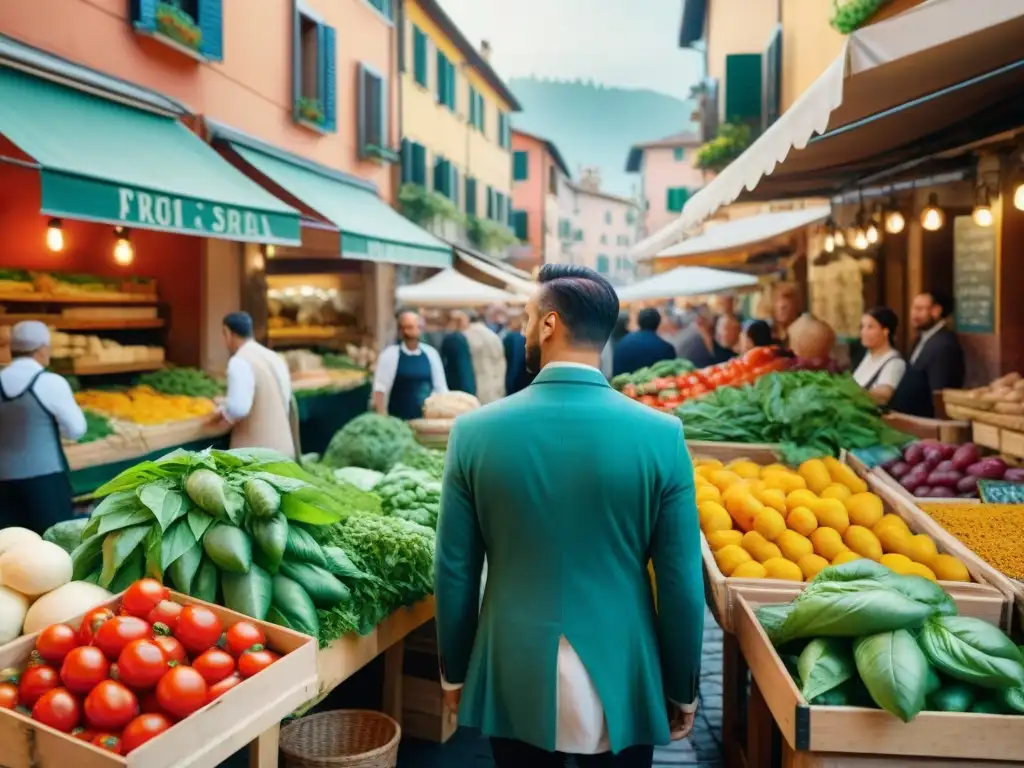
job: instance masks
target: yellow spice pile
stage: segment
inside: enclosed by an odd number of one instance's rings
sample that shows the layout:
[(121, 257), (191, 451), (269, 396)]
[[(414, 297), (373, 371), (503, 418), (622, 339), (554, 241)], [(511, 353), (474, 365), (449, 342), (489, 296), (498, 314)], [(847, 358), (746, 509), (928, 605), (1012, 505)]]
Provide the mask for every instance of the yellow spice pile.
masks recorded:
[(1024, 505), (982, 504), (938, 504), (922, 503), (920, 507), (986, 562), (1006, 575), (1014, 579), (1024, 579)]

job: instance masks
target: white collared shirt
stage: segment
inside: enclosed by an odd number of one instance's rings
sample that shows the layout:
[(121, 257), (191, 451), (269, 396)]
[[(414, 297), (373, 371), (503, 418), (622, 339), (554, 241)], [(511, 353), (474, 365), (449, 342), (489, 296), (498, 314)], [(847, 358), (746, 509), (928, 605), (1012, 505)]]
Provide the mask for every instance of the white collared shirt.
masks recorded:
[[(45, 372), (35, 381), (34, 392), (40, 403), (53, 417), (59, 428), (61, 435), (68, 440), (77, 441), (86, 433), (87, 426), (84, 414), (75, 400), (74, 395), (68, 382), (63, 376), (49, 372)], [(14, 398), (24, 393), (30, 382), (44, 367), (31, 357), (19, 357), (0, 372), (0, 382), (7, 397)]]
[[(233, 424), (245, 419), (252, 409), (255, 396), (256, 380), (251, 364), (239, 354), (245, 348), (258, 342), (248, 340), (229, 360), (227, 367), (227, 393), (221, 409), (227, 420)], [(269, 359), (271, 369), (284, 399), (285, 411), (289, 412), (291, 401), (291, 381), (287, 365), (277, 354)]]
[[(384, 349), (377, 361), (374, 379), (373, 391), (385, 393), (385, 402), (389, 398), (396, 378), (400, 359), (399, 344), (394, 344)], [(433, 390), (434, 393), (445, 393), (449, 391), (447, 384), (443, 365), (439, 353), (433, 347), (422, 342), (415, 349), (411, 349), (402, 342), (400, 350), (406, 354), (417, 356), (421, 354), (425, 354), (430, 365)]]
[[(559, 641), (557, 660), (557, 725), (555, 750), (562, 753), (583, 755), (604, 753), (611, 750), (603, 706), (595, 686), (582, 661), (564, 635)], [(577, 368), (601, 372), (592, 366), (573, 362), (551, 362), (543, 368)], [(486, 584), (487, 564), (485, 559), (481, 581), (481, 601)], [(445, 690), (457, 690), (463, 686), (448, 683), (442, 678), (442, 685)], [(681, 708), (688, 712), (695, 711), (697, 705), (696, 701)]]
[(931, 328), (922, 334), (910, 357), (910, 364), (915, 364), (928, 341), (936, 335), (941, 330), (945, 327), (945, 322), (940, 321)]

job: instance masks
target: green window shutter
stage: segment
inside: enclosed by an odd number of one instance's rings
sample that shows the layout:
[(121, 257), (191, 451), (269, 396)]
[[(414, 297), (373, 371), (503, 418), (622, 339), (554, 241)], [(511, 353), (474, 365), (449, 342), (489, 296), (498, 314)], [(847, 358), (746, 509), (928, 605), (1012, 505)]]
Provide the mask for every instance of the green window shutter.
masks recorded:
[(771, 34), (763, 56), (762, 72), (764, 81), (763, 88), (762, 122), (761, 129), (765, 130), (773, 124), (780, 116), (781, 99), (782, 57), (782, 26), (778, 24)]
[(478, 104), (478, 111), (477, 109), (479, 123), (478, 127), (481, 133), (486, 133), (486, 103), (482, 94), (477, 94)]
[(528, 166), (529, 156), (527, 151), (516, 151), (513, 156), (514, 174), (513, 178), (517, 181), (528, 180)]
[(596, 259), (596, 270), (599, 274), (604, 275), (608, 274), (609, 270), (609, 259), (607, 255), (599, 254)]
[(369, 0), (370, 4), (389, 20), (393, 20), (392, 0)]
[(475, 126), (476, 122), (476, 103), (475, 92), (472, 86), (468, 86), (469, 106), (468, 124)]
[(403, 184), (412, 182), (412, 166), (411, 145), (408, 140), (403, 139), (401, 143), (400, 153), (401, 163), (401, 180)]
[(528, 240), (528, 212), (524, 211), (515, 211), (513, 214), (513, 225), (516, 237), (522, 241)]
[(450, 62), (448, 62), (448, 79), (449, 83), (447, 91), (448, 99), (447, 105), (453, 112), (456, 111), (457, 99), (457, 88), (456, 67)]
[(437, 101), (442, 104), (446, 104), (446, 93), (448, 82), (446, 75), (446, 70), (447, 60), (442, 51), (437, 51), (436, 55), (437, 69)]
[(156, 29), (156, 14), (157, 0), (132, 0), (130, 6), (131, 20), (134, 28), (145, 32), (154, 32)]
[(412, 183), (425, 187), (427, 179), (426, 170), (426, 148), (421, 144), (413, 142), (412, 145), (412, 150), (411, 154), (412, 158), (411, 179)]
[(680, 147), (676, 147), (673, 151), (674, 160), (677, 162), (683, 161), (685, 157), (685, 153), (684, 148)]
[(472, 216), (476, 216), (477, 212), (477, 183), (475, 179), (467, 176), (465, 180), (465, 196), (466, 200), (465, 207), (466, 214)]
[(301, 52), (301, 19), (297, 0), (293, 4), (292, 64), (293, 106), (293, 120), (297, 122), (301, 117), (299, 107), (302, 97)]
[(382, 149), (387, 148), (386, 80), (369, 70), (361, 63), (359, 67), (358, 120), (358, 146), (361, 156), (368, 146), (375, 146)]
[(450, 177), (449, 188), (450, 192), (449, 196), (453, 203), (458, 207), (460, 203), (460, 179), (458, 171), (456, 167), (450, 165)]
[(574, 240), (578, 242), (582, 242), (583, 238), (583, 231), (580, 229), (576, 229), (574, 233)]
[(337, 126), (336, 115), (336, 90), (337, 78), (335, 42), (336, 37), (334, 28), (322, 24), (318, 31), (319, 54), (321, 65), (321, 72), (320, 95), (324, 113), (324, 118), (322, 126), (326, 131), (334, 132)]
[(413, 26), (413, 39), (414, 77), (416, 82), (423, 87), (427, 87), (428, 81), (428, 39), (425, 33), (417, 26)]
[(760, 129), (761, 121), (762, 95), (762, 54), (731, 54), (726, 56), (725, 67), (725, 121), (734, 124), (750, 124), (756, 129)]
[(223, 61), (223, 15), (222, 0), (198, 0), (197, 4), (198, 16), (197, 22), (201, 33), (200, 53), (209, 61)]

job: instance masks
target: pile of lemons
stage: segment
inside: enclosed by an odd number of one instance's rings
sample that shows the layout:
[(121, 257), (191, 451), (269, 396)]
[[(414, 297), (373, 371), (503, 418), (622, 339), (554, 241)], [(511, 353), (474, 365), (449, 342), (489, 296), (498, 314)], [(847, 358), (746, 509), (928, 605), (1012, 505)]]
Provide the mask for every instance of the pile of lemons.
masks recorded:
[(914, 534), (900, 516), (885, 513), (883, 502), (850, 467), (831, 457), (806, 461), (795, 471), (780, 464), (762, 466), (743, 459), (724, 465), (718, 460), (695, 460), (696, 495), (701, 528), (724, 576), (742, 578), (770, 578), (797, 581), (811, 580), (823, 568), (864, 557), (878, 562), (903, 575), (918, 575), (932, 580), (971, 581), (967, 568), (956, 557), (938, 553), (934, 540), (926, 534)]

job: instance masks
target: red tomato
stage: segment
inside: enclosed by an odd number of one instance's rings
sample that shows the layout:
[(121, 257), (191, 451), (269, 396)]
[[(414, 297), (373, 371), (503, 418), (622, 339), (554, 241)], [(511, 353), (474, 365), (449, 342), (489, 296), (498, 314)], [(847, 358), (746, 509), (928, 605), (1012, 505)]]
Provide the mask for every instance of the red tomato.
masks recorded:
[(155, 691), (149, 691), (142, 695), (140, 702), (140, 713), (145, 714), (156, 713), (163, 714), (163, 711), (157, 699)]
[(99, 733), (92, 739), (91, 743), (95, 746), (118, 755), (122, 755), (121, 741), (119, 737), (115, 735), (106, 733)]
[(151, 640), (141, 639), (133, 641), (126, 646), (118, 658), (117, 667), (117, 679), (133, 690), (146, 690), (154, 687), (168, 669), (168, 661), (161, 647)]
[(639, 398), (639, 402), (645, 405), (652, 406), (652, 407), (657, 404), (657, 400), (655, 396), (651, 395), (644, 395)]
[(60, 677), (66, 687), (73, 693), (84, 695), (88, 693), (108, 676), (110, 667), (109, 663), (101, 650), (93, 646), (81, 646), (71, 651), (65, 658), (60, 671)]
[(265, 649), (260, 646), (256, 646), (246, 651), (239, 657), (238, 666), (239, 674), (244, 678), (251, 677), (269, 666), (280, 658), (277, 654)]
[(212, 701), (219, 697), (240, 683), (242, 679), (237, 673), (233, 673), (222, 680), (210, 686), (208, 690), (208, 701)]
[(28, 708), (32, 708), (42, 695), (60, 685), (60, 679), (56, 670), (49, 666), (41, 664), (27, 668), (20, 679), (18, 694), (18, 703)]
[(182, 610), (182, 606), (170, 600), (163, 600), (153, 608), (146, 617), (147, 621), (157, 629), (155, 625), (160, 624), (167, 628), (167, 632), (172, 631), (175, 627), (179, 616)]
[(37, 639), (35, 648), (41, 658), (47, 662), (58, 666), (70, 651), (79, 645), (75, 631), (65, 624), (55, 624), (47, 627), (41, 632)]
[(218, 617), (210, 610), (202, 606), (189, 605), (184, 608), (179, 616), (174, 635), (191, 655), (197, 655), (217, 644), (221, 636), (222, 626)]
[(235, 670), (235, 660), (230, 654), (217, 648), (211, 648), (193, 660), (192, 667), (201, 674), (208, 685), (215, 684), (232, 674)]
[(138, 747), (159, 735), (171, 727), (172, 723), (165, 715), (156, 713), (141, 714), (131, 721), (125, 728), (122, 734), (122, 748), (124, 754), (128, 754)]
[(96, 633), (102, 625), (109, 619), (114, 618), (114, 614), (109, 608), (99, 607), (87, 612), (79, 628), (79, 640), (81, 645), (87, 645), (91, 644)]
[(624, 395), (631, 398), (635, 398), (637, 394), (637, 390), (634, 384), (630, 383), (625, 385), (621, 390)]
[(85, 720), (89, 726), (102, 731), (118, 731), (138, 715), (139, 706), (135, 695), (118, 681), (107, 680), (95, 687), (87, 696), (84, 704)]
[(0, 709), (14, 709), (18, 703), (18, 687), (13, 683), (6, 683), (0, 683)]
[(78, 701), (74, 695), (64, 688), (55, 688), (42, 695), (32, 708), (32, 718), (60, 731), (68, 733), (77, 726), (81, 717), (81, 708)]
[(132, 616), (117, 616), (103, 623), (95, 635), (93, 644), (100, 648), (110, 661), (116, 661), (126, 646), (134, 640), (151, 638), (152, 632), (150, 625), (142, 619)]
[(121, 604), (122, 610), (133, 616), (143, 619), (147, 617), (154, 608), (169, 597), (169, 590), (157, 580), (150, 578), (144, 578), (133, 583), (124, 593)]
[(90, 742), (93, 740), (96, 734), (90, 729), (89, 729), (80, 726), (73, 729), (70, 733), (72, 737), (83, 741)]
[(237, 658), (242, 653), (255, 645), (266, 645), (265, 633), (253, 623), (246, 621), (240, 621), (229, 627), (225, 634), (225, 649), (233, 656)]
[(186, 666), (174, 666), (160, 680), (156, 689), (157, 699), (163, 711), (179, 719), (185, 718), (206, 704), (208, 696), (208, 686), (200, 673), (194, 669)]
[(181, 664), (187, 664), (188, 659), (183, 645), (174, 637), (169, 635), (155, 634), (152, 641), (162, 649), (168, 662), (175, 662)]

